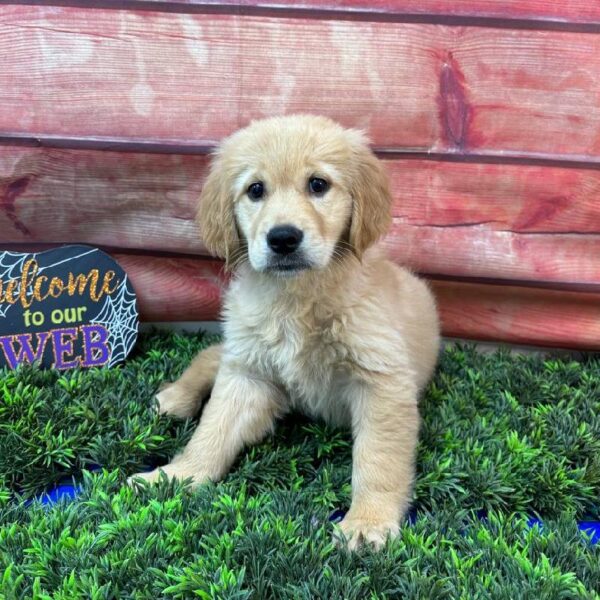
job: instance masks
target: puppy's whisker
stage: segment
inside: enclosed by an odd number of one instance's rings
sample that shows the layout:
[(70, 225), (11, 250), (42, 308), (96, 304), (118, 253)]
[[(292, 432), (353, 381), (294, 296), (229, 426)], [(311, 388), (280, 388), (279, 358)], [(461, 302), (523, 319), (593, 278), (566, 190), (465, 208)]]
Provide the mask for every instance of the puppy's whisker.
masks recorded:
[(239, 267), (247, 258), (247, 244), (243, 244), (234, 250), (234, 251), (229, 261), (229, 267), (232, 271)]
[(339, 240), (338, 242), (338, 246), (350, 251), (350, 252), (354, 254), (356, 252), (356, 248), (349, 242), (345, 240)]
[(332, 256), (332, 260), (337, 264), (342, 265), (350, 261), (354, 263), (360, 263), (356, 255), (354, 247), (349, 243), (344, 240), (340, 240), (334, 249)]

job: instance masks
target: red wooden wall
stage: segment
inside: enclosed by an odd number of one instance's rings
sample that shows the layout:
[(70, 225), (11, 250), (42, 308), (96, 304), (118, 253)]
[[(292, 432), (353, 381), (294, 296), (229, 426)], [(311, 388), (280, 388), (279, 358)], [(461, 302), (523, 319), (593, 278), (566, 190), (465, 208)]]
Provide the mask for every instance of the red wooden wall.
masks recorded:
[(88, 242), (111, 250), (131, 274), (145, 320), (198, 320), (216, 318), (223, 281), (219, 263), (208, 259), (191, 220), (207, 165), (206, 154), (221, 138), (254, 118), (301, 111), (325, 113), (350, 126), (365, 127), (389, 170), (395, 196), (393, 229), (385, 242), (393, 258), (430, 277), (439, 300), (445, 334), (464, 337), (594, 349), (600, 348), (600, 4), (586, 0), (551, 2), (544, 0), (339, 0), (291, 2), (170, 0), (33, 0), (0, 5), (0, 247), (13, 249), (65, 242)]

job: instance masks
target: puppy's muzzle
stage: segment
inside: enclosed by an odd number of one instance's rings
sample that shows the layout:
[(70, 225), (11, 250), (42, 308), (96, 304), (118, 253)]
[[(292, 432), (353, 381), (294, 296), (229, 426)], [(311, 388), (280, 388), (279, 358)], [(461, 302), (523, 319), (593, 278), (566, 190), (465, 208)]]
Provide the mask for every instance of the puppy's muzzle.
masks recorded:
[(296, 227), (291, 225), (282, 225), (271, 228), (267, 234), (267, 243), (270, 249), (275, 253), (279, 255), (286, 256), (292, 254), (299, 248), (304, 236), (302, 231)]

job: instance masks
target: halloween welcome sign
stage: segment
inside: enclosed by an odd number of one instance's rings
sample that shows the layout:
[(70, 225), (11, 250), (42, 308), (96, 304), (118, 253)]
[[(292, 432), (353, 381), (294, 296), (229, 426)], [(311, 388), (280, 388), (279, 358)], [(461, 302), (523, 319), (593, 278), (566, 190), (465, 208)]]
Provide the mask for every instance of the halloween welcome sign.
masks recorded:
[(138, 330), (138, 317), (135, 294), (124, 270), (108, 255), (96, 248), (82, 245), (72, 245), (38, 253), (0, 252), (0, 367), (16, 368), (19, 364), (38, 362), (42, 367), (68, 368), (112, 366), (124, 360), (136, 341)]

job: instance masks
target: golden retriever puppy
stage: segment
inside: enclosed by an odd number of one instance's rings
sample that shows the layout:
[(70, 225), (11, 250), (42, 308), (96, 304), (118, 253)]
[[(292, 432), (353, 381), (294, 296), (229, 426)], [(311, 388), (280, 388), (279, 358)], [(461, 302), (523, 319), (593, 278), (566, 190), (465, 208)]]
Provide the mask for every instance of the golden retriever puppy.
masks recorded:
[[(387, 230), (391, 220), (391, 197), (385, 172), (360, 131), (345, 129), (326, 117), (297, 115), (257, 121), (226, 139), (217, 152), (203, 190), (198, 215), (202, 237), (208, 249), (224, 259), (235, 274), (224, 299), (224, 342), (201, 352), (178, 381), (158, 394), (160, 412), (188, 418), (198, 412), (203, 395), (213, 390), (198, 427), (186, 448), (162, 469), (170, 478), (191, 478), (194, 484), (223, 478), (244, 445), (256, 443), (271, 430), (276, 419), (293, 408), (353, 429), (352, 503), (339, 528), (351, 549), (365, 542), (380, 548), (388, 535), (395, 535), (410, 500), (419, 427), (418, 394), (433, 373), (439, 348), (439, 327), (434, 300), (426, 284), (404, 269), (387, 260), (375, 244)], [(156, 481), (159, 470), (135, 476)]]

